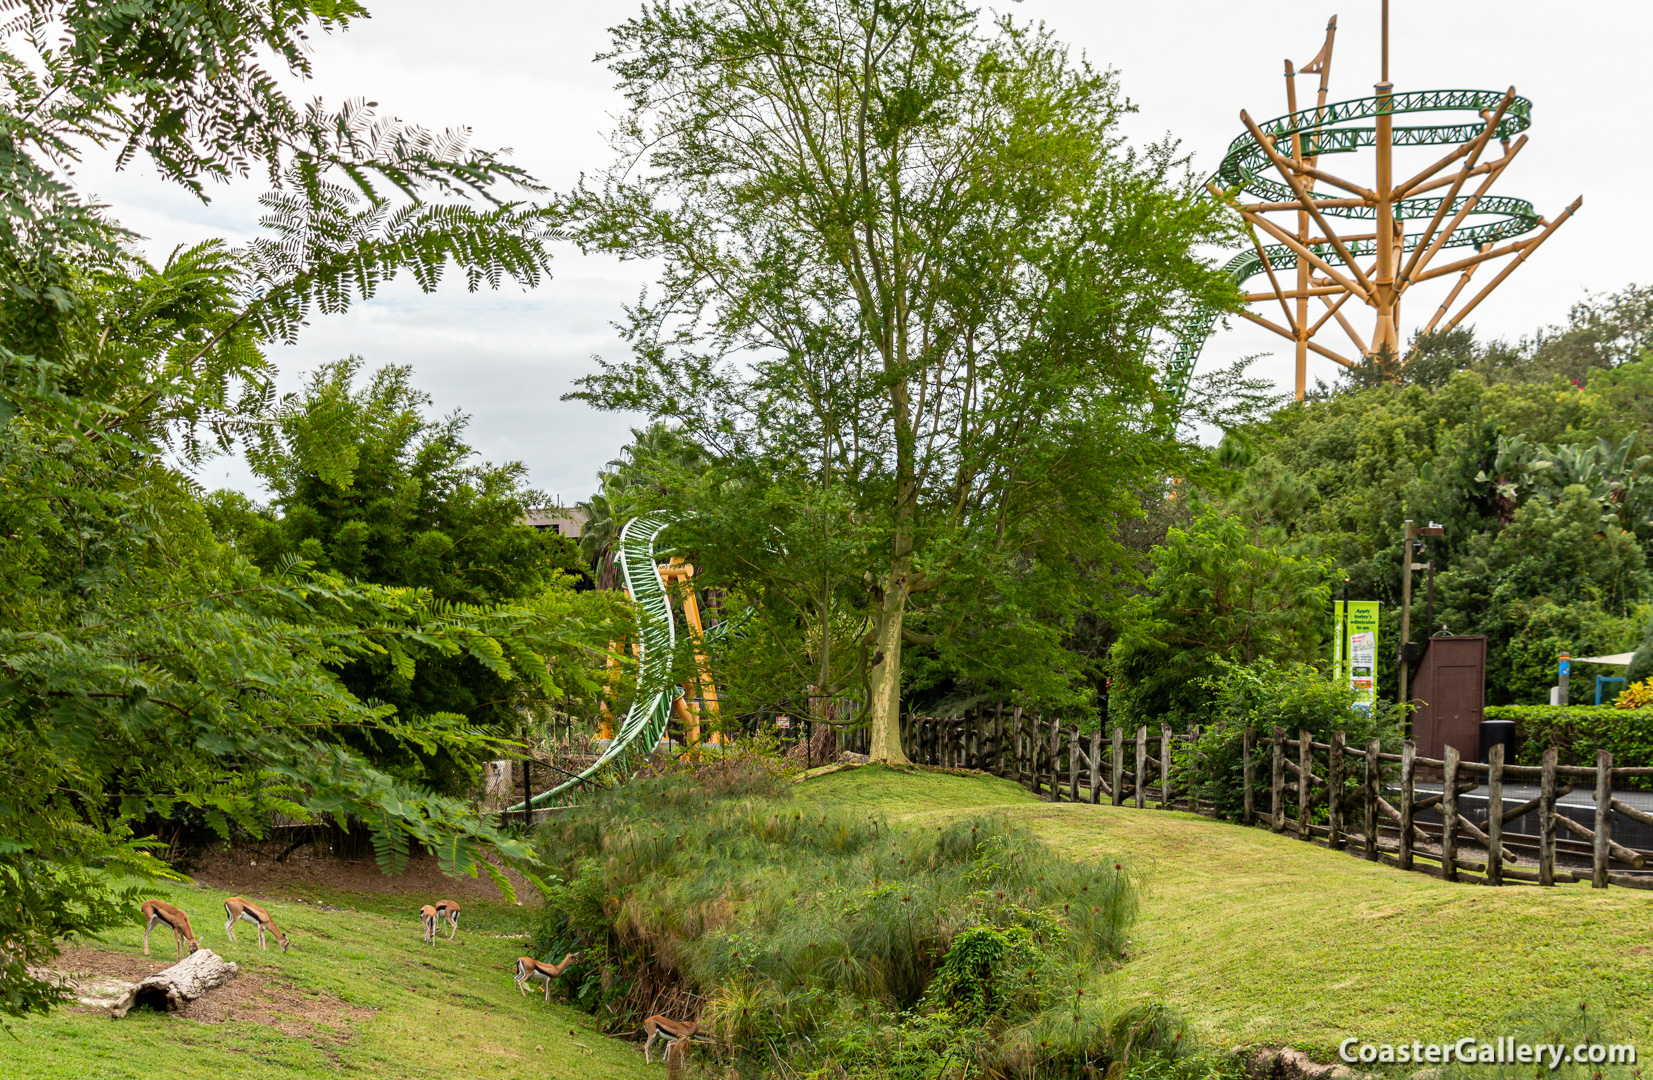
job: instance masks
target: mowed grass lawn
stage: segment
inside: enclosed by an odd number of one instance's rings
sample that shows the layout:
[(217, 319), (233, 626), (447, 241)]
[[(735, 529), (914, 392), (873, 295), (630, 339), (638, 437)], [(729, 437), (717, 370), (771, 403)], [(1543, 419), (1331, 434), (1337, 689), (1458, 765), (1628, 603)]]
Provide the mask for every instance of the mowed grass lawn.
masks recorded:
[[(279, 1078), (283, 1080), (351, 1074), (384, 1078), (524, 1077), (599, 1080), (642, 1077), (647, 1067), (634, 1045), (601, 1036), (588, 1015), (566, 1006), (521, 997), (513, 983), (513, 960), (528, 951), (526, 908), (466, 901), (456, 944), (443, 939), (433, 948), (423, 943), (417, 907), (435, 898), (336, 893), (312, 886), (289, 890), (313, 903), (271, 901), (265, 905), (294, 942), (291, 952), (259, 951), (251, 924), (237, 924), (237, 946), (224, 939), (224, 892), (187, 885), (149, 890), (187, 911), (201, 945), (243, 966), (232, 1010), (244, 1016), (210, 1024), (141, 1010), (115, 1021), (104, 1013), (66, 1010), (9, 1024), (9, 1034), (0, 1031), (0, 1080), (87, 1080), (91, 1078)], [(142, 926), (135, 910), (132, 925), (92, 947), (142, 960)], [(160, 926), (151, 937), (152, 958), (170, 963), (176, 955), (171, 932)]]
[(1099, 982), (1101, 990), (1130, 1001), (1156, 999), (1177, 1006), (1211, 1045), (1292, 1045), (1328, 1061), (1347, 1034), (1379, 1043), (1511, 1034), (1510, 1018), (1526, 1009), (1567, 1000), (1611, 1011), (1617, 1026), (1644, 1051), (1653, 1050), (1653, 891), (1568, 885), (1547, 889), (1456, 884), (1371, 863), (1284, 836), (1177, 812), (1040, 802), (1016, 784), (984, 777), (863, 768), (810, 779), (797, 789), (808, 799), (847, 802), (914, 822), (992, 807), (1013, 816), (1064, 853), (1084, 859), (1124, 858), (1145, 891), (1129, 963)]

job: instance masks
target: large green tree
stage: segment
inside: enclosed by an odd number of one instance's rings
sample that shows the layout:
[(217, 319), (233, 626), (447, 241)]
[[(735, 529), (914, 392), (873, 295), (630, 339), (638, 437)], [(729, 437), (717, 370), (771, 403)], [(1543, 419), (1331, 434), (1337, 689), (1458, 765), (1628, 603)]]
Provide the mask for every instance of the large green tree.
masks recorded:
[[(461, 718), (434, 716), (415, 723), (349, 692), (335, 672), (354, 661), (378, 657), (406, 672), (426, 656), (469, 657), (505, 680), (521, 680), (548, 694), (584, 674), (556, 658), (602, 636), (564, 591), (499, 606), (441, 603), (428, 590), (355, 584), (298, 559), (266, 573), (214, 539), (192, 481), (165, 463), (167, 446), (193, 459), (264, 425), (270, 373), (259, 347), (291, 335), (308, 316), (343, 309), (404, 272), (429, 289), (455, 264), (472, 285), (540, 281), (550, 260), (544, 214), (500, 197), (529, 179), (454, 132), (438, 134), (376, 116), (367, 105), (332, 110), (293, 103), (282, 88), (309, 71), (306, 34), (346, 27), (363, 9), (347, 2), (41, 0), (10, 6), (0, 32), (0, 755), (0, 1009), (12, 1016), (47, 1007), (62, 994), (28, 974), (63, 941), (130, 919), (138, 895), (123, 876), (167, 873), (138, 831), (148, 818), (191, 806), (227, 835), (233, 822), (256, 832), (272, 810), (302, 820), (353, 816), (369, 824), (383, 864), (394, 869), (415, 841), (441, 854), (450, 873), (498, 873), (487, 847), (531, 870), (531, 851), (497, 834), (467, 806), (388, 776), (351, 749), (359, 732), (380, 732), (424, 748), (469, 752), (488, 738)], [(208, 241), (152, 266), (131, 251), (132, 236), (77, 191), (65, 166), (90, 147), (115, 147), (123, 165), (143, 156), (161, 179), (204, 195), (210, 181), (257, 174), (269, 183), (264, 235), (239, 250)]]
[[(640, 410), (681, 424), (741, 472), (703, 492), (695, 527), (707, 546), (739, 536), (739, 572), (774, 599), (800, 670), (814, 673), (796, 693), (825, 696), (864, 685), (874, 757), (897, 760), (904, 643), (949, 638), (965, 619), (1011, 612), (1017, 582), (1036, 582), (1051, 617), (1071, 620), (1084, 599), (1058, 584), (1076, 563), (1120, 564), (1108, 526), (1132, 505), (1133, 480), (1164, 465), (1172, 444), (1154, 392), (1153, 341), (1192, 303), (1230, 303), (1233, 285), (1193, 252), (1228, 228), (1166, 144), (1127, 149), (1116, 125), (1128, 108), (1112, 73), (1091, 68), (1041, 28), (983, 19), (960, 0), (716, 0), (700, 4), (656, 3), (616, 29), (610, 60), (631, 103), (617, 135), (623, 153), (606, 175), (562, 200), (568, 226), (585, 248), (658, 261), (659, 286), (627, 314), (632, 357), (604, 363), (576, 395), (603, 408)], [(823, 658), (809, 627), (845, 627), (841, 668)], [(1016, 638), (986, 636), (985, 648), (1015, 648)], [(740, 516), (714, 514), (725, 495)], [(756, 522), (795, 532), (753, 534)], [(930, 625), (909, 624), (916, 603)]]

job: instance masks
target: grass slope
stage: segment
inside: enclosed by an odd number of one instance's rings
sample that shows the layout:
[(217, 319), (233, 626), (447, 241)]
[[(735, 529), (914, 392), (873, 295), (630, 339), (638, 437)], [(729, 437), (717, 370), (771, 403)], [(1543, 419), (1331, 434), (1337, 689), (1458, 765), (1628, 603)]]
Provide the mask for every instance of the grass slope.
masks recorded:
[[(333, 1031), (307, 1023), (233, 1021), (211, 1024), (143, 1011), (114, 1022), (101, 1012), (61, 1011), (8, 1025), (12, 1036), (0, 1032), (0, 1078), (43, 1080), (102, 1078), (304, 1078), (356, 1073), (381, 1078), (521, 1077), (615, 1080), (644, 1076), (645, 1065), (634, 1047), (599, 1035), (585, 1013), (535, 997), (524, 1001), (513, 984), (511, 965), (527, 948), (528, 918), (516, 907), (466, 901), (459, 939), (424, 945), (417, 908), (433, 898), (346, 894), (315, 887), (290, 891), (311, 901), (265, 904), (293, 942), (292, 952), (258, 952), (254, 928), (239, 924), (235, 946), (223, 935), (223, 901), (229, 893), (187, 885), (153, 889), (188, 912), (201, 945), (243, 966), (243, 978), (279, 990), (277, 1003), (337, 999), (352, 1007), (375, 1010)], [(142, 928), (136, 912), (130, 929), (111, 934), (103, 948), (141, 958)], [(171, 934), (160, 928), (151, 938), (151, 953), (166, 962), (175, 956)], [(342, 908), (322, 911), (318, 902)]]
[(1381, 1043), (1509, 1033), (1508, 1019), (1531, 1005), (1567, 998), (1611, 1009), (1621, 1027), (1645, 1048), (1653, 1038), (1653, 892), (1568, 885), (1547, 889), (1456, 884), (1367, 862), (1283, 836), (1177, 812), (1042, 803), (1014, 784), (982, 777), (866, 768), (815, 778), (802, 785), (808, 799), (849, 802), (910, 820), (991, 806), (1017, 817), (1058, 849), (1077, 858), (1125, 857), (1146, 888), (1129, 964), (1104, 981), (1104, 989), (1128, 999), (1157, 999), (1179, 1007), (1213, 1045), (1290, 1044), (1327, 1059), (1346, 1034)]

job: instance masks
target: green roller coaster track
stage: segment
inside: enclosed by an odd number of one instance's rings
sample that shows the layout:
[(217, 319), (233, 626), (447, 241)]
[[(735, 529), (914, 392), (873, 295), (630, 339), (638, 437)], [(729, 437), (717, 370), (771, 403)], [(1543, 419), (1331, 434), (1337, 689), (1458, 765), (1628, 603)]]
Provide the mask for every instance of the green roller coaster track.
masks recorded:
[[(1350, 126), (1383, 115), (1468, 111), (1478, 114), (1476, 120), (1460, 123), (1393, 128), (1393, 146), (1456, 146), (1476, 138), (1485, 127), (1480, 112), (1497, 110), (1505, 92), (1485, 90), (1432, 90), (1356, 99), (1298, 111), (1259, 125), (1262, 131), (1279, 139), (1302, 136), (1304, 157), (1351, 152), (1376, 145), (1374, 126)], [(1296, 202), (1290, 187), (1264, 175), (1274, 169), (1262, 147), (1249, 132), (1234, 139), (1211, 182), (1230, 196), (1245, 192), (1267, 202)], [(1479, 198), (1468, 219), (1491, 218), (1452, 232), (1442, 247), (1480, 246), (1522, 235), (1540, 226), (1540, 215), (1527, 200), (1502, 196)], [(1165, 369), (1165, 384), (1179, 404), (1183, 400), (1197, 360), (1219, 313), (1204, 307), (1188, 316), (1177, 328), (1176, 341)], [(1530, 127), (1532, 102), (1516, 96), (1504, 115), (1494, 136), (1506, 140)], [(1399, 200), (1394, 206), (1395, 219), (1433, 219), (1443, 202), (1435, 197)], [(1254, 249), (1231, 258), (1223, 268), (1240, 284), (1264, 270), (1263, 260)], [(1275, 270), (1296, 268), (1298, 255), (1285, 245), (1268, 245), (1263, 250)], [(1322, 214), (1357, 220), (1375, 217), (1373, 206), (1323, 208)], [(1375, 240), (1348, 242), (1349, 254), (1358, 257), (1375, 253)], [(1331, 263), (1340, 258), (1330, 243), (1311, 247), (1319, 257)], [(1458, 196), (1448, 210), (1454, 214), (1469, 202), (1473, 196)], [(1405, 237), (1405, 251), (1412, 251), (1422, 234)], [(1342, 198), (1314, 192), (1316, 198)]]
[[(543, 807), (567, 803), (583, 787), (596, 786), (604, 775), (628, 776), (638, 768), (667, 733), (675, 699), (684, 695), (681, 687), (672, 681), (672, 663), (678, 638), (671, 602), (657, 571), (656, 540), (673, 523), (670, 517), (655, 512), (632, 519), (622, 529), (619, 542), (619, 562), (625, 586), (636, 611), (640, 652), (636, 697), (607, 747), (590, 766), (556, 786), (532, 798), (531, 806)], [(707, 641), (716, 640), (730, 625), (724, 621), (706, 633)], [(524, 808), (520, 802), (509, 810), (518, 813)]]

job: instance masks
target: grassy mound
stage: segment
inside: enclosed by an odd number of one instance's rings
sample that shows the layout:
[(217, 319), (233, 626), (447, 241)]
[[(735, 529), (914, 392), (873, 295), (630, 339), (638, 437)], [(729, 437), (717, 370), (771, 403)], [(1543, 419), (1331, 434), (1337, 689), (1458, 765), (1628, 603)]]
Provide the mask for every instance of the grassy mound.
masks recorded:
[(537, 946), (542, 956), (586, 948), (593, 974), (574, 991), (588, 1006), (626, 1028), (653, 1012), (701, 1020), (717, 1038), (716, 1057), (747, 1072), (948, 1076), (971, 1070), (1001, 1076), (1085, 1076), (1123, 1058), (1126, 1046), (1162, 1058), (1177, 1058), (1185, 1044), (1178, 1018), (1154, 1007), (1114, 1013), (1085, 995), (1093, 976), (1117, 965), (1135, 913), (1136, 891), (1124, 866), (1114, 859), (1067, 859), (1001, 813), (965, 813), (931, 824), (894, 824), (866, 800), (824, 804), (803, 796), (755, 762), (653, 778), (615, 789), (541, 828), (540, 848), (569, 882), (549, 898)]

